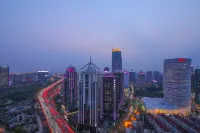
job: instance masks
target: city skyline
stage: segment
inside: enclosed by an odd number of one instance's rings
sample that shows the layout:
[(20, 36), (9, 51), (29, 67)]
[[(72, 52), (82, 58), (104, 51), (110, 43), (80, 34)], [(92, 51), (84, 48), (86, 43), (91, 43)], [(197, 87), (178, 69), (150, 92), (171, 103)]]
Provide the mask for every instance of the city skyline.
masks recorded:
[(1, 44), (0, 55), (1, 65), (8, 65), (10, 68), (10, 72), (27, 72), (41, 70), (48, 70), (51, 72), (64, 72), (69, 65), (73, 65), (79, 70), (83, 64), (89, 60), (89, 53), (91, 52), (94, 63), (102, 69), (107, 66), (111, 69), (112, 48), (120, 48), (122, 51), (123, 69), (130, 70), (132, 69), (138, 72), (141, 70), (148, 70), (152, 71), (156, 70), (163, 71), (163, 60), (170, 58), (191, 58), (195, 69), (198, 64), (198, 52), (200, 49), (200, 28), (198, 25), (200, 22), (200, 1), (196, 0), (191, 2), (183, 0), (173, 1), (142, 1), (138, 2), (134, 1), (122, 2), (117, 1), (85, 2), (60, 2), (22, 1), (15, 2), (7, 1), (0, 1), (0, 37), (0, 46)]

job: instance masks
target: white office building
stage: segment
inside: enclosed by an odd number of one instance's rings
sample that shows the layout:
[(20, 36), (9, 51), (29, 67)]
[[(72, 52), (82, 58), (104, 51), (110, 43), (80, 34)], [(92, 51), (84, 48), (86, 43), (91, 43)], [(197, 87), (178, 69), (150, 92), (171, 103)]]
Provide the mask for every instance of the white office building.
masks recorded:
[(100, 118), (100, 90), (101, 78), (101, 74), (100, 69), (93, 64), (90, 58), (90, 62), (82, 68), (80, 73), (79, 74), (79, 106), (78, 123), (81, 124), (93, 126), (97, 126), (98, 123)]

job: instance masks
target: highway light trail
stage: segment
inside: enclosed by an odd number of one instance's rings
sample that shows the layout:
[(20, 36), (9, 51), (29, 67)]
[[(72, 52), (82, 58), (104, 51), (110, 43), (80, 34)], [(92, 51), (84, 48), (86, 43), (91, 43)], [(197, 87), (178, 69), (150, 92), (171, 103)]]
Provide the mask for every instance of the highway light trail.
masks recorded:
[[(38, 101), (40, 102), (40, 105), (47, 121), (48, 123), (48, 125), (52, 133), (62, 132), (63, 133), (74, 133), (74, 132), (64, 119), (59, 114), (56, 110), (56, 108), (54, 100), (53, 100), (55, 96), (59, 93), (61, 88), (56, 88), (62, 81), (63, 80), (61, 80), (57, 82), (41, 91), (38, 97)], [(55, 89), (55, 92), (54, 90)]]

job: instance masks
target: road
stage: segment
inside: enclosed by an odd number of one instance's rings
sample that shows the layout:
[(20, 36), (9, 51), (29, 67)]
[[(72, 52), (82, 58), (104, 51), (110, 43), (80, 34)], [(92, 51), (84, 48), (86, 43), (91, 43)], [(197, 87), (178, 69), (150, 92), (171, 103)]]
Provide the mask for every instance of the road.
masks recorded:
[(61, 118), (59, 114), (56, 110), (55, 104), (53, 100), (53, 97), (57, 94), (59, 93), (59, 88), (56, 88), (56, 86), (60, 84), (62, 81), (63, 80), (59, 80), (59, 81), (48, 87), (44, 89), (40, 92), (38, 96), (38, 100), (39, 102), (46, 119), (51, 133), (74, 133), (73, 131), (62, 117)]

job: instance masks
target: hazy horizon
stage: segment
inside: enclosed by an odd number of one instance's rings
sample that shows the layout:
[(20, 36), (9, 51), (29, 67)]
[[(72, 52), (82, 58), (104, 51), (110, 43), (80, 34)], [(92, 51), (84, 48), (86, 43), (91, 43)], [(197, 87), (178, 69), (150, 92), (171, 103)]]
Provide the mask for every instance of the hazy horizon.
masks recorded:
[(131, 0), (123, 1), (114, 0), (108, 1), (104, 0), (100, 1), (93, 1), (89, 0), (83, 1), (55, 1), (47, 0), (42, 1), (38, 0), (32, 1), (21, 0), (17, 1), (13, 1), (1, 0), (0, 5), (0, 65), (8, 65), (11, 72), (28, 72), (40, 70), (48, 70), (51, 72), (64, 72), (69, 65), (75, 66), (77, 70), (89, 62), (89, 57), (91, 52), (93, 63), (102, 69), (107, 66), (111, 69), (111, 57), (112, 47), (122, 49), (123, 69), (139, 71), (158, 70), (162, 72), (164, 59), (182, 57), (191, 58), (195, 69), (200, 62), (200, 25), (200, 0), (189, 1), (185, 0), (165, 0), (167, 1), (153, 0), (149, 1), (147, 0), (135, 1)]

